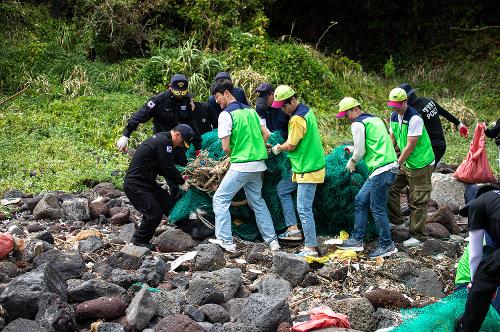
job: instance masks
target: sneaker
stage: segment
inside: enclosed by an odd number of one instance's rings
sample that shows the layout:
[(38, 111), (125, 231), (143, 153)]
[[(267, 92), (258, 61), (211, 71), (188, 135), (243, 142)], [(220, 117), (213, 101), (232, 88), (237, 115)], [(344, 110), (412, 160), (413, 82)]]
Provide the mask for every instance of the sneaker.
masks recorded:
[(290, 230), (278, 235), (278, 239), (283, 240), (301, 240), (303, 239), (302, 232), (299, 230)]
[(313, 257), (317, 257), (318, 255), (317, 251), (309, 250), (302, 250), (302, 251), (296, 254), (295, 255), (295, 256), (300, 257), (304, 257), (308, 256)]
[(379, 246), (371, 252), (369, 254), (369, 258), (371, 259), (375, 259), (378, 257), (388, 257), (398, 252), (397, 248), (393, 245), (395, 244), (390, 244), (390, 245), (383, 247)]
[(269, 243), (269, 247), (272, 252), (280, 250), (280, 246), (278, 240), (276, 239), (274, 240), (273, 240)]
[(236, 244), (232, 243), (226, 243), (219, 239), (208, 239), (208, 240), (210, 243), (219, 245), (220, 247), (226, 251), (233, 253), (236, 253)]
[(411, 237), (411, 238), (403, 242), (403, 245), (406, 247), (410, 247), (418, 245), (422, 243), (423, 242), (413, 237)]
[(364, 249), (364, 245), (363, 241), (357, 240), (353, 238), (349, 238), (341, 244), (340, 244), (336, 246), (340, 249), (346, 250), (363, 251)]
[(406, 225), (405, 223), (399, 224), (394, 224), (390, 223), (390, 229), (393, 230), (404, 230), (406, 229)]

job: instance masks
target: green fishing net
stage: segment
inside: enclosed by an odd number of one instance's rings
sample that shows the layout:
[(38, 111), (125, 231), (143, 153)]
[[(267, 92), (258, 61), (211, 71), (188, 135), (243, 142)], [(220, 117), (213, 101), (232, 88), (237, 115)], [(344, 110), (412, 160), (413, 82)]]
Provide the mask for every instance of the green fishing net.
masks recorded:
[[(426, 332), (454, 332), (454, 327), (455, 319), (459, 317), (463, 314), (467, 297), (467, 290), (464, 288), (448, 296), (433, 304), (421, 308), (409, 309), (402, 309), (401, 312), (403, 315), (403, 323), (393, 330), (395, 332), (413, 332), (417, 331)], [(500, 316), (491, 305), (490, 309), (480, 331), (483, 332), (493, 332), (500, 331)]]
[[(356, 172), (351, 174), (344, 169), (350, 156), (344, 151), (345, 144), (336, 148), (326, 156), (326, 175), (324, 184), (318, 185), (313, 208), (317, 230), (319, 235), (336, 235), (342, 230), (351, 231), (353, 226), (354, 204), (354, 198), (368, 177), (368, 169), (363, 162), (358, 163)], [(284, 217), (279, 199), (276, 190), (276, 186), (283, 176), (289, 176), (291, 166), (286, 153), (275, 155), (271, 153), (266, 161), (267, 170), (264, 174), (262, 193), (272, 217), (275, 228), (278, 232), (286, 228)], [(169, 217), (170, 222), (174, 223), (189, 216), (190, 212), (200, 208), (208, 212), (213, 219), (212, 202), (212, 197), (204, 192), (191, 188), (175, 205)], [(230, 211), (233, 219), (233, 234), (246, 240), (253, 241), (259, 239), (260, 235), (255, 224), (255, 215), (248, 205), (237, 207), (231, 207)], [(220, 139), (217, 138), (217, 130), (202, 135), (202, 147), (208, 151), (210, 158), (217, 159), (224, 157)], [(268, 141), (269, 146), (283, 143), (284, 139), (279, 132), (273, 132)], [(376, 231), (373, 222), (368, 222), (367, 235), (372, 238)], [(245, 199), (244, 193), (242, 189), (232, 201), (239, 201)], [(194, 158), (195, 154), (194, 148), (192, 146), (187, 153), (187, 158)]]

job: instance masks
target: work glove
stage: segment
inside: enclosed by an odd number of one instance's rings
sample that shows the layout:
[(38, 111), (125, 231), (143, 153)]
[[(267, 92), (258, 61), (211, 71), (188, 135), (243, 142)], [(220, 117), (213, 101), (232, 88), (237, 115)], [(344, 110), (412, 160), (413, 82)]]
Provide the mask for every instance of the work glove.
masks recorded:
[(462, 123), (461, 122), (458, 126), (459, 134), (464, 137), (467, 138), (468, 136), (468, 128)]
[(116, 145), (119, 151), (121, 151), (125, 152), (125, 150), (126, 150), (129, 138), (125, 136), (123, 136), (117, 141)]
[(182, 191), (187, 192), (190, 186), (188, 182), (189, 181), (185, 181), (182, 185), (179, 185), (179, 187)]
[(202, 150), (196, 150), (195, 152), (195, 156), (198, 157), (200, 155), (201, 151)]
[(273, 154), (277, 155), (280, 154), (281, 150), (279, 150), (279, 144), (278, 144), (274, 146), (273, 146), (271, 150), (273, 153)]
[(352, 154), (354, 151), (354, 146), (347, 146), (344, 148), (344, 152), (345, 150), (348, 154)]
[(346, 168), (349, 172), (353, 173), (355, 170), (356, 162), (354, 162), (352, 158), (350, 158), (346, 166)]

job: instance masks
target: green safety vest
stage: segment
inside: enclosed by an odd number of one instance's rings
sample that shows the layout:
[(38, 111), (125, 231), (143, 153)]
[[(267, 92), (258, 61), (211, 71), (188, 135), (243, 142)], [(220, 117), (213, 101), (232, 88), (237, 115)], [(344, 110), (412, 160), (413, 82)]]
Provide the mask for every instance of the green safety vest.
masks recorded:
[(383, 121), (378, 117), (368, 114), (363, 114), (354, 120), (354, 122), (359, 122), (363, 124), (365, 128), (365, 148), (366, 152), (364, 156), (364, 159), (370, 173), (379, 168), (397, 161), (397, 156), (391, 140)]
[[(410, 169), (419, 169), (429, 165), (434, 161), (435, 157), (432, 148), (430, 139), (426, 129), (423, 126), (422, 134), (418, 139), (416, 146), (404, 164)], [(391, 114), (390, 124), (397, 143), (401, 151), (407, 146), (408, 130), (408, 126), (410, 119), (414, 116), (420, 116), (414, 108), (408, 106), (408, 107), (403, 117), (402, 124), (399, 124), (397, 111)]]
[[(325, 159), (316, 118), (313, 111), (302, 104), (299, 104), (293, 116), (303, 116), (306, 121), (306, 132), (303, 138), (299, 142), (295, 150), (289, 152), (288, 157), (290, 160), (293, 172), (297, 174), (308, 173), (320, 170), (325, 167)], [(289, 124), (289, 126), (289, 132), (291, 129)]]
[(241, 163), (268, 159), (267, 151), (261, 130), (260, 119), (256, 111), (250, 108), (241, 108), (229, 111), (232, 119), (232, 130), (230, 138), (230, 142), (231, 154), (230, 159), (231, 163)]

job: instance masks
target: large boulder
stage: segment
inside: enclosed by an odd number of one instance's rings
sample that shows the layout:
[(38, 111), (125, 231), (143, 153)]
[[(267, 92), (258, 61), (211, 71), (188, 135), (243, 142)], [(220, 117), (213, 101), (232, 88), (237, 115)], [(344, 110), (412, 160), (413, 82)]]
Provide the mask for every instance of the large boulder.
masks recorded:
[(84, 302), (79, 304), (75, 307), (77, 316), (83, 318), (112, 320), (123, 316), (124, 315), (128, 305), (121, 297), (115, 297), (102, 297)]
[(125, 289), (119, 286), (104, 280), (95, 278), (86, 281), (73, 284), (68, 283), (68, 297), (70, 301), (79, 303), (101, 297), (110, 296), (119, 296), (125, 293)]
[(26, 332), (50, 332), (46, 328), (42, 327), (35, 321), (22, 318), (20, 318), (13, 321), (6, 326), (4, 327), (3, 332), (21, 332), (19, 331)]
[(193, 280), (189, 282), (189, 287), (186, 293), (186, 299), (187, 303), (194, 305), (201, 305), (211, 303), (222, 303), (224, 300), (224, 295), (222, 291), (212, 285), (209, 281), (205, 280)]
[(385, 308), (392, 308), (396, 309), (405, 308), (411, 308), (411, 303), (401, 292), (388, 289), (376, 289), (365, 293), (365, 297), (366, 297), (375, 309), (380, 307)]
[(158, 305), (153, 297), (149, 291), (147, 286), (143, 286), (135, 295), (130, 304), (126, 310), (126, 318), (133, 330), (143, 330), (148, 324), (154, 315), (157, 313)]
[(39, 309), (38, 302), (42, 294), (47, 293), (53, 293), (60, 297), (63, 301), (67, 301), (67, 288), (63, 278), (51, 265), (46, 263), (32, 271), (19, 276), (12, 280), (3, 291), (0, 296), (0, 305), (2, 305), (12, 319), (21, 318), (34, 319)]
[(33, 259), (34, 266), (37, 267), (43, 264), (48, 263), (51, 265), (60, 273), (64, 280), (80, 277), (85, 269), (85, 263), (82, 258), (80, 254), (76, 252), (66, 252), (55, 249), (52, 249), (38, 256)]
[(441, 239), (447, 239), (450, 237), (450, 233), (446, 228), (446, 227), (441, 224), (437, 223), (429, 223), (426, 225), (426, 229), (430, 237)]
[(291, 254), (279, 251), (274, 255), (273, 260), (271, 271), (277, 274), (289, 282), (294, 287), (298, 285), (302, 281), (309, 270), (309, 265), (304, 259)]
[(453, 208), (459, 207), (465, 204), (464, 200), (465, 184), (455, 179), (452, 174), (433, 173), (431, 178), (432, 186), (431, 199), (438, 203), (440, 206), (444, 205), (448, 205)]
[(151, 293), (153, 297), (158, 304), (157, 313), (160, 317), (165, 317), (176, 314), (180, 314), (182, 312), (182, 308), (186, 302), (184, 292), (180, 290), (170, 290), (158, 289), (158, 291)]
[(257, 281), (256, 286), (258, 292), (276, 299), (283, 300), (287, 300), (292, 291), (292, 287), (290, 283), (286, 280), (279, 277), (275, 277), (271, 275), (267, 275), (261, 279)]
[(455, 220), (455, 217), (451, 209), (448, 205), (443, 205), (434, 213), (428, 218), (427, 223), (438, 223), (442, 225), (452, 234), (456, 234), (460, 233), (461, 229), (457, 224)]
[(46, 193), (42, 198), (37, 204), (33, 211), (33, 215), (35, 219), (51, 219), (53, 220), (62, 218), (64, 216), (64, 212), (57, 196), (53, 193)]
[(164, 318), (159, 321), (155, 328), (155, 332), (184, 332), (188, 331), (193, 332), (205, 332), (205, 330), (193, 320), (186, 315), (182, 314), (178, 314), (170, 316)]
[(179, 229), (172, 227), (167, 227), (165, 231), (157, 237), (156, 237), (152, 243), (157, 247), (159, 251), (164, 252), (178, 252), (187, 251), (191, 249), (197, 245), (197, 242), (188, 234)]
[(364, 331), (374, 331), (376, 327), (376, 321), (374, 317), (374, 308), (367, 298), (361, 297), (363, 298), (348, 298), (339, 300), (335, 300), (331, 301), (331, 308), (334, 312), (338, 312), (347, 315), (352, 328), (357, 330)]
[(212, 271), (220, 269), (225, 267), (226, 262), (223, 251), (220, 246), (214, 244), (208, 243), (210, 244), (202, 244), (198, 245), (195, 249), (197, 252), (195, 259), (194, 269), (198, 271)]
[(275, 332), (280, 323), (285, 322), (291, 322), (291, 317), (290, 310), (287, 301), (283, 299), (276, 299), (263, 294), (255, 293), (257, 294), (251, 294), (247, 299), (242, 309), (240, 314), (236, 319), (236, 323), (240, 323), (243, 324), (251, 329), (264, 332)]
[(75, 198), (63, 201), (62, 207), (64, 211), (66, 220), (72, 220), (85, 221), (90, 220), (90, 212), (89, 207), (88, 200), (84, 198)]
[(422, 254), (428, 256), (432, 256), (440, 254), (443, 254), (451, 258), (457, 258), (460, 254), (460, 245), (456, 242), (446, 242), (441, 240), (435, 239), (429, 239), (425, 241), (422, 247)]
[(72, 332), (76, 329), (75, 315), (75, 311), (72, 306), (61, 300), (55, 293), (45, 293), (40, 298), (38, 302), (38, 307), (39, 309), (35, 319), (40, 326), (45, 328), (50, 331), (61, 332)]
[(208, 281), (211, 284), (216, 288), (222, 291), (224, 297), (224, 301), (228, 301), (230, 299), (234, 297), (241, 283), (241, 279), (242, 273), (240, 269), (236, 268), (224, 268), (222, 269), (205, 273), (198, 272), (193, 274), (193, 281), (202, 280)]

